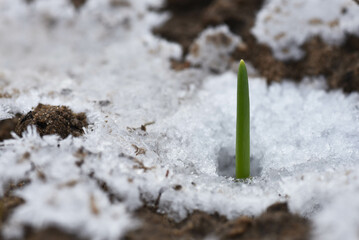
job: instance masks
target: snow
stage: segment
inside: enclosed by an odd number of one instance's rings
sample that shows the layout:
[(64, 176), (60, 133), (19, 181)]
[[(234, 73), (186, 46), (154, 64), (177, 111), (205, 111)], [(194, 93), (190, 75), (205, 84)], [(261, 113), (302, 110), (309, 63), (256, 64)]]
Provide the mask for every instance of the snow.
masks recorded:
[(300, 47), (310, 38), (314, 36), (320, 36), (326, 42), (332, 44), (341, 44), (345, 39), (347, 34), (359, 35), (359, 5), (352, 0), (334, 0), (329, 2), (325, 0), (313, 0), (309, 1), (297, 0), (267, 0), (265, 7), (262, 8), (257, 15), (255, 25), (252, 31), (259, 42), (269, 45), (272, 49), (275, 57), (282, 60), (297, 59), (301, 58), (306, 54)]
[[(356, 171), (348, 180), (352, 182), (348, 188), (343, 191), (341, 195), (335, 198), (332, 203), (332, 200), (315, 219), (317, 224), (315, 234), (316, 238), (329, 239), (358, 239), (359, 235), (358, 231), (359, 225), (359, 220), (358, 215), (353, 213), (359, 211), (359, 205), (357, 200), (359, 196), (358, 193), (358, 184), (353, 184), (353, 182), (357, 182), (358, 172)], [(341, 220), (344, 222), (338, 224), (338, 222), (332, 220), (335, 215), (338, 221)], [(354, 188), (353, 185), (357, 185)]]
[(223, 72), (229, 67), (231, 63), (231, 59), (230, 55), (238, 44), (243, 44), (240, 38), (236, 35), (232, 34), (226, 25), (221, 25), (223, 26), (210, 27), (203, 31), (190, 47), (190, 51), (187, 57), (187, 60), (194, 65), (199, 65), (204, 69), (213, 71), (218, 72)]
[[(55, 224), (63, 226), (69, 231), (75, 232), (81, 236), (87, 237), (91, 236), (92, 239), (115, 239), (134, 227), (138, 226), (137, 222), (131, 219), (123, 204), (112, 205), (106, 196), (96, 187), (95, 183), (90, 184), (84, 179), (85, 183), (81, 183), (82, 179), (75, 179), (80, 182), (72, 186), (65, 186), (71, 184), (64, 182), (63, 185), (57, 183), (37, 184), (36, 181), (18, 195), (27, 200), (26, 207), (19, 208), (16, 214), (11, 221), (11, 225), (5, 229), (5, 234), (18, 237), (22, 224), (28, 224), (37, 228), (48, 226)], [(106, 232), (104, 229), (103, 223), (106, 223)]]
[[(307, 79), (300, 84), (285, 82), (266, 85), (265, 79), (250, 77), (251, 116), (251, 146), (252, 178), (247, 181), (234, 181), (236, 78), (235, 72), (225, 72), (216, 75), (210, 74), (211, 62), (205, 62), (205, 70), (197, 69), (175, 72), (170, 69), (168, 58), (181, 56), (180, 46), (154, 37), (150, 31), (151, 27), (163, 21), (166, 16), (147, 11), (147, 5), (160, 5), (160, 1), (131, 1), (131, 7), (114, 9), (109, 7), (109, 1), (91, 0), (80, 12), (76, 12), (64, 1), (36, 1), (29, 6), (18, 0), (2, 0), (0, 4), (0, 90), (6, 92), (20, 91), (10, 99), (0, 98), (0, 117), (5, 118), (18, 112), (25, 113), (39, 103), (69, 106), (75, 112), (86, 112), (90, 125), (83, 137), (60, 139), (56, 136), (41, 137), (30, 127), (24, 137), (4, 141), (0, 146), (0, 186), (28, 178), (32, 183), (15, 193), (27, 202), (18, 207), (6, 224), (3, 234), (7, 237), (19, 237), (24, 223), (39, 228), (54, 225), (92, 239), (116, 239), (129, 229), (136, 227), (139, 223), (132, 215), (132, 211), (142, 206), (143, 201), (154, 204), (160, 193), (159, 211), (167, 213), (176, 220), (182, 219), (195, 210), (220, 213), (231, 219), (243, 215), (258, 215), (269, 205), (277, 201), (288, 201), (291, 211), (314, 220), (316, 239), (356, 239), (358, 198), (359, 118), (358, 93), (346, 95), (339, 91), (327, 91), (323, 79)], [(240, 38), (235, 37), (224, 27), (206, 30), (198, 39), (197, 44), (206, 51), (200, 53), (198, 63), (230, 50), (220, 45), (217, 49), (204, 41), (212, 32), (225, 34), (234, 43), (240, 43)], [(134, 146), (145, 149), (146, 153), (136, 156)], [(104, 191), (97, 182), (107, 183), (108, 192)], [(138, 127), (152, 121), (145, 132)], [(117, 197), (112, 201), (108, 200), (110, 193)], [(105, 106), (99, 103), (106, 100), (110, 103)], [(177, 185), (182, 185), (181, 191), (173, 188)], [(83, 158), (83, 165), (75, 164)]]

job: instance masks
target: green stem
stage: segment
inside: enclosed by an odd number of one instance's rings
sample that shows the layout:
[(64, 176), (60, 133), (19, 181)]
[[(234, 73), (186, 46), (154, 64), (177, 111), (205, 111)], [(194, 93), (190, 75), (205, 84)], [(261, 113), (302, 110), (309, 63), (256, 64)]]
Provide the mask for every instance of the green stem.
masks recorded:
[(248, 178), (250, 175), (250, 115), (249, 108), (250, 110), (249, 96), (248, 79), (247, 72), (245, 64), (243, 60), (241, 60), (239, 66), (237, 88), (237, 112), (236, 135), (236, 178)]

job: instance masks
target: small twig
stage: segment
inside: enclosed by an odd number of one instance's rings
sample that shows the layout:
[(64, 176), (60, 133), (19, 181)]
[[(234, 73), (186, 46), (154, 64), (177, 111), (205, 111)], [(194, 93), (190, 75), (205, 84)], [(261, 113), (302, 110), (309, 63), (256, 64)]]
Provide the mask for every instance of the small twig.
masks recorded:
[(147, 167), (143, 164), (144, 163), (136, 158), (133, 158), (133, 161), (137, 164), (139, 164), (132, 167), (135, 169), (143, 169), (144, 171), (145, 172), (149, 170), (151, 170), (155, 168), (154, 166), (152, 167)]
[(122, 153), (121, 154), (120, 152), (119, 157), (124, 157), (129, 159), (130, 160), (131, 160), (137, 164), (138, 165), (133, 166), (134, 169), (143, 169), (144, 171), (145, 172), (149, 170), (151, 170), (155, 168), (155, 166), (150, 167), (146, 167), (143, 163), (143, 162), (136, 158), (132, 156)]
[(154, 204), (156, 208), (158, 208), (160, 200), (162, 193), (162, 191), (160, 191), (156, 199)]
[(137, 146), (134, 144), (131, 145), (135, 148), (135, 152), (136, 156), (139, 155), (144, 154), (142, 155), (146, 154), (146, 150), (143, 148), (141, 148)]
[(100, 211), (98, 207), (97, 206), (95, 198), (93, 194), (91, 194), (90, 197), (90, 208), (93, 215), (99, 215)]
[(138, 128), (132, 127), (127, 127), (127, 129), (130, 133), (131, 132), (138, 130), (141, 130), (145, 132), (147, 131), (147, 128), (146, 127), (150, 125), (155, 124), (155, 121), (150, 121), (152, 122), (148, 122), (143, 124), (139, 127)]
[(142, 131), (146, 131), (146, 127), (155, 123), (154, 121), (150, 121), (152, 122), (148, 122), (142, 125), (140, 126), (142, 127), (140, 127)]

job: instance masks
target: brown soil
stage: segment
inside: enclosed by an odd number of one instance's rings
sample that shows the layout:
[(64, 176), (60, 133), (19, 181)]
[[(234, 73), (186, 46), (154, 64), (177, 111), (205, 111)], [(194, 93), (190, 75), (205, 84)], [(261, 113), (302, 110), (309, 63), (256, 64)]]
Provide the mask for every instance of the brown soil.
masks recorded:
[(318, 37), (312, 38), (302, 46), (306, 53), (305, 57), (299, 61), (282, 62), (274, 58), (270, 49), (266, 46), (259, 44), (253, 44), (254, 39), (245, 50), (238, 48), (233, 54), (234, 59), (249, 59), (262, 75), (266, 77), (269, 82), (276, 81), (280, 81), (284, 78), (292, 79), (298, 82), (306, 76), (317, 76), (321, 75), (325, 76), (330, 89), (335, 89), (340, 88), (347, 92), (359, 91), (359, 38), (350, 35), (343, 46), (332, 46), (325, 43)]
[(1, 120), (0, 123), (0, 142), (4, 141), (6, 139), (12, 139), (11, 132), (15, 132), (15, 129), (18, 122), (21, 117), (21, 114), (16, 114), (16, 116), (10, 119)]
[[(3, 224), (9, 216), (15, 207), (20, 206), (20, 205), (24, 203), (24, 199), (17, 197), (13, 195), (13, 191), (17, 189), (20, 189), (27, 185), (29, 182), (27, 179), (16, 184), (12, 184), (12, 183), (8, 184), (6, 188), (5, 189), (5, 193), (3, 197), (0, 197), (0, 232), (1, 233), (1, 229)], [(1, 239), (2, 239), (1, 235), (0, 233), (0, 240)]]
[[(184, 51), (184, 56), (188, 53), (190, 46), (195, 38), (207, 27), (225, 24), (229, 25), (234, 33), (240, 34), (243, 39), (247, 38), (251, 27), (254, 23), (255, 14), (260, 8), (264, 0), (183, 0), (167, 0), (165, 6), (161, 11), (165, 10), (171, 12), (172, 17), (161, 26), (154, 28), (153, 32), (158, 35), (171, 41), (177, 42), (181, 44)], [(234, 32), (232, 28), (237, 28)]]
[(36, 231), (30, 227), (26, 227), (25, 230), (25, 234), (24, 239), (27, 240), (83, 240), (85, 239), (79, 237), (74, 234), (68, 233), (55, 227), (49, 227), (42, 230)]
[(5, 196), (1, 198), (0, 199), (0, 229), (3, 222), (5, 222), (5, 221), (13, 209), (20, 205), (24, 203), (23, 199), (13, 196)]
[[(244, 59), (251, 62), (257, 69), (262, 76), (266, 77), (269, 83), (275, 81), (280, 81), (284, 78), (292, 79), (299, 82), (304, 76), (311, 76), (324, 75), (330, 88), (341, 88), (346, 92), (359, 91), (359, 38), (354, 36), (348, 36), (346, 42), (341, 46), (332, 46), (325, 43), (317, 37), (310, 40), (302, 46), (307, 54), (304, 58), (299, 61), (291, 61), (283, 62), (275, 59), (270, 48), (268, 46), (258, 43), (254, 36), (249, 32), (254, 24), (256, 13), (262, 6), (264, 0), (167, 0), (165, 6), (160, 11), (169, 11), (172, 17), (162, 25), (153, 29), (154, 33), (170, 41), (176, 42), (183, 46), (184, 53), (183, 57), (187, 54), (193, 41), (203, 29), (209, 26), (214, 26), (222, 24), (227, 24), (232, 32), (241, 36), (245, 43), (245, 47), (240, 46), (233, 52), (232, 56), (234, 60)], [(176, 62), (175, 69), (179, 70), (186, 69), (182, 66), (188, 66), (188, 64), (181, 65)], [(341, 12), (346, 15), (346, 10)]]
[(64, 106), (56, 106), (39, 104), (34, 110), (29, 112), (20, 119), (17, 124), (15, 131), (20, 137), (29, 125), (34, 125), (41, 136), (47, 135), (56, 134), (65, 139), (70, 134), (76, 137), (80, 136), (84, 133), (83, 128), (88, 126), (87, 119), (85, 113), (80, 113), (76, 114), (71, 111), (68, 107)]
[[(309, 239), (309, 235), (311, 230), (311, 225), (308, 220), (297, 215), (289, 213), (287, 203), (277, 203), (268, 207), (263, 214), (256, 218), (243, 216), (233, 220), (228, 220), (224, 217), (217, 214), (208, 214), (200, 211), (196, 211), (190, 215), (186, 219), (179, 223), (175, 222), (166, 215), (162, 214), (156, 212), (155, 208), (147, 207), (143, 207), (135, 212), (135, 217), (143, 223), (139, 228), (128, 232), (122, 239), (127, 240), (146, 240), (177, 239), (202, 239), (207, 236), (215, 236), (223, 240), (232, 239), (255, 240), (265, 239), (268, 240), (304, 240)], [(83, 239), (75, 234), (71, 234), (56, 227), (49, 227), (39, 230), (35, 230), (31, 227), (25, 226), (25, 234), (24, 239), (29, 240), (45, 240), (49, 239), (60, 240), (79, 240)], [(24, 199), (12, 195), (13, 190), (24, 187), (30, 181), (23, 181), (17, 184), (10, 184), (6, 193), (0, 200), (0, 234), (2, 225), (14, 209), (18, 206), (24, 203)]]
[(286, 203), (278, 203), (269, 207), (263, 214), (256, 218), (246, 217), (242, 217), (229, 221), (225, 218), (216, 214), (210, 215), (206, 213), (197, 211), (192, 214), (186, 219), (179, 223), (174, 222), (165, 215), (157, 214), (154, 209), (148, 208), (143, 208), (137, 211), (136, 215), (143, 223), (139, 229), (128, 232), (124, 238), (126, 240), (136, 240), (145, 239), (149, 240), (168, 239), (202, 239), (207, 236), (216, 236), (220, 239), (232, 239), (255, 240), (259, 239), (274, 240), (286, 239), (287, 240), (294, 240), (309, 239), (309, 235), (311, 227), (309, 221), (296, 215), (289, 213), (288, 208)]

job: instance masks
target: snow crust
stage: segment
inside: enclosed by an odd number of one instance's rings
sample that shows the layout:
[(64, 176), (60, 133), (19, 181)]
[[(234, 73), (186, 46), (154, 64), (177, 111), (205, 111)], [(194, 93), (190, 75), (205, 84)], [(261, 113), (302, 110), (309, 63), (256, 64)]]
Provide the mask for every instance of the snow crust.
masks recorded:
[[(29, 6), (18, 0), (2, 0), (0, 4), (0, 91), (11, 92), (15, 89), (20, 92), (11, 98), (0, 98), (0, 117), (5, 118), (18, 112), (26, 113), (39, 103), (67, 105), (76, 112), (85, 111), (91, 124), (83, 137), (60, 140), (57, 136), (46, 136), (42, 138), (30, 127), (24, 137), (7, 140), (0, 145), (0, 197), (9, 181), (31, 180), (31, 184), (15, 193), (27, 202), (16, 209), (4, 228), (3, 235), (8, 238), (21, 236), (21, 226), (28, 223), (36, 229), (54, 225), (92, 239), (116, 239), (139, 224), (131, 215), (133, 210), (142, 206), (143, 201), (158, 205), (159, 211), (168, 213), (176, 220), (183, 219), (195, 209), (212, 213), (217, 212), (231, 218), (243, 215), (258, 215), (269, 205), (277, 201), (288, 201), (291, 210), (315, 221), (315, 239), (356, 239), (358, 221), (355, 210), (359, 208), (358, 196), (359, 132), (359, 94), (346, 95), (339, 91), (326, 92), (323, 79), (308, 79), (301, 84), (287, 83), (266, 85), (265, 79), (250, 77), (251, 113), (251, 164), (253, 178), (245, 182), (234, 180), (236, 76), (233, 72), (213, 75), (198, 68), (176, 73), (170, 69), (168, 58), (182, 55), (179, 46), (154, 37), (149, 30), (167, 17), (146, 10), (149, 4), (160, 4), (160, 1), (130, 1), (130, 8), (109, 8), (109, 1), (92, 0), (79, 12), (75, 12), (65, 0), (48, 1), (38, 0)], [(206, 58), (210, 59), (222, 51), (198, 39), (199, 48), (208, 50)], [(135, 155), (138, 148), (145, 149), (145, 154)], [(223, 27), (209, 31), (227, 32)], [(234, 42), (241, 40), (226, 33)], [(147, 123), (146, 132), (139, 128)], [(106, 183), (106, 191), (100, 186)], [(176, 190), (177, 185), (183, 186), (180, 190)]]
[(354, 0), (334, 0), (330, 1), (322, 0), (312, 0), (308, 1), (302, 0), (267, 0), (265, 6), (261, 9), (257, 15), (255, 25), (252, 31), (260, 43), (268, 44), (272, 49), (275, 57), (282, 60), (297, 59), (302, 58), (306, 53), (299, 47), (306, 42), (310, 37), (319, 36), (328, 43), (333, 44), (341, 44), (345, 39), (347, 34), (359, 35), (359, 6)]

